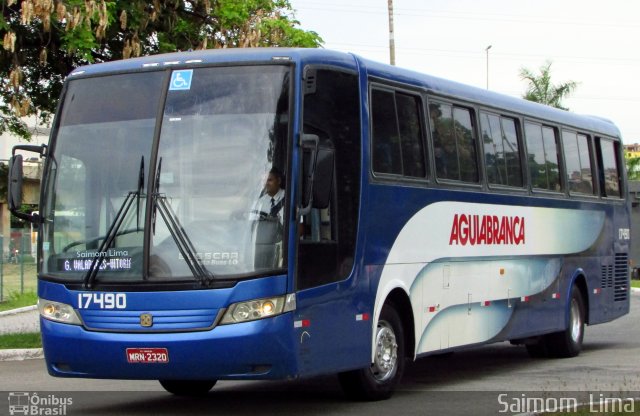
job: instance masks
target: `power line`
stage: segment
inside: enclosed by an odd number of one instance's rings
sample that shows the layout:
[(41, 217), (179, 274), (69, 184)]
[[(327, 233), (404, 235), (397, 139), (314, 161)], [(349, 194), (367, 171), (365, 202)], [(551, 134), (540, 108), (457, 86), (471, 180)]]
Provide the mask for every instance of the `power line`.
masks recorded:
[[(591, 21), (574, 21), (568, 20), (554, 16), (526, 16), (515, 14), (479, 14), (474, 12), (452, 11), (443, 11), (430, 9), (410, 8), (397, 7), (394, 11), (394, 16), (425, 17), (429, 17), (437, 19), (448, 19), (482, 21), (496, 21), (510, 23), (529, 23), (553, 25), (569, 25), (593, 27), (604, 27), (623, 28), (640, 29), (640, 25), (632, 21), (621, 22)], [(316, 11), (384, 15), (385, 11), (382, 9), (369, 6), (359, 6), (339, 4), (322, 3), (308, 2), (303, 9)], [(299, 11), (302, 9), (298, 6), (295, 11)], [(303, 2), (295, 2), (298, 4)]]
[[(470, 50), (458, 50), (410, 47), (396, 46), (396, 50), (404, 53), (416, 55), (456, 57), (474, 59), (484, 59), (484, 54), (482, 51)], [(605, 65), (611, 65), (613, 61), (623, 65), (633, 65), (640, 64), (640, 58), (621, 57), (583, 56), (557, 55), (550, 54), (556, 59), (560, 59), (566, 62), (589, 63), (593, 63)], [(492, 54), (492, 59), (513, 60), (529, 60), (548, 59), (550, 55), (546, 55), (516, 52), (500, 52)], [(333, 45), (349, 48), (350, 47), (367, 50), (372, 52), (385, 50), (387, 47), (383, 45), (355, 43), (341, 42), (329, 42)]]

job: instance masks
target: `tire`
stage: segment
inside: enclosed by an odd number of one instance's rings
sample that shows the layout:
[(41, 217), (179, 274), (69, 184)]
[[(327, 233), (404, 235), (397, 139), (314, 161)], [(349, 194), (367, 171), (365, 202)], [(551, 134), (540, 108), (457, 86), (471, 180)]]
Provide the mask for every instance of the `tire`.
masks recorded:
[(581, 292), (578, 287), (574, 285), (571, 291), (571, 295), (569, 303), (569, 320), (567, 328), (565, 330), (545, 336), (544, 342), (550, 356), (557, 358), (566, 358), (578, 356), (581, 350), (584, 336), (585, 316), (585, 303)]
[(165, 390), (177, 396), (199, 396), (206, 395), (216, 383), (218, 380), (159, 380), (160, 383)]
[(374, 349), (374, 362), (368, 367), (339, 374), (339, 380), (342, 388), (347, 397), (358, 400), (374, 401), (387, 399), (391, 397), (404, 372), (405, 364), (405, 354), (404, 331), (401, 319), (393, 306), (386, 304), (383, 308), (377, 325)]

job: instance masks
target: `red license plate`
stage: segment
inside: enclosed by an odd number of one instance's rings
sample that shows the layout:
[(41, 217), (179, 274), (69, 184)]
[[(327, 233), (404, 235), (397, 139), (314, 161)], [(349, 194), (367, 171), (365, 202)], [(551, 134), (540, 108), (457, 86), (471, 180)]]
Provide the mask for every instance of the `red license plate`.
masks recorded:
[(168, 350), (165, 348), (126, 348), (126, 354), (128, 363), (168, 363), (169, 359)]

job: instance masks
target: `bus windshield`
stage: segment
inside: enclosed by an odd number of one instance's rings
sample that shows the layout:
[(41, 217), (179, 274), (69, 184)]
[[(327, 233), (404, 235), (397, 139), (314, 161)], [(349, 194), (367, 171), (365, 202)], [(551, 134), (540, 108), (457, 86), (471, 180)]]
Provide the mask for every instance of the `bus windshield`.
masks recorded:
[[(43, 208), (42, 275), (65, 280), (84, 281), (92, 272), (98, 282), (201, 280), (214, 278), (234, 279), (281, 269), (286, 262), (282, 245), (285, 221), (285, 179), (289, 122), (289, 67), (268, 65), (261, 66), (221, 67), (111, 75), (70, 81), (63, 102), (47, 168)], [(277, 184), (275, 190), (266, 186), (268, 179)], [(265, 197), (274, 207), (263, 204)]]

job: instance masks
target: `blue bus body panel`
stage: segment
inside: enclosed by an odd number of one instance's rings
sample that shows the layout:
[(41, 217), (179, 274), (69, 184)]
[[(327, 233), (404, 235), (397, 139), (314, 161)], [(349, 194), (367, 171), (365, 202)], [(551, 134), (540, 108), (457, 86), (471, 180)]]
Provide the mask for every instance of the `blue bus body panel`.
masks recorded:
[[(126, 292), (126, 309), (97, 309), (95, 304), (89, 305), (95, 309), (78, 308), (80, 299), (78, 294), (94, 292), (70, 291), (60, 284), (39, 280), (39, 298), (68, 303), (77, 309), (85, 326), (62, 324), (41, 318), (42, 337), (48, 369), (52, 375), (74, 377), (155, 379), (160, 378), (281, 378), (294, 377), (297, 373), (296, 351), (292, 342), (294, 333), (293, 313), (288, 313), (272, 318), (239, 324), (217, 325), (213, 329), (193, 330), (197, 324), (201, 328), (212, 327), (219, 311), (238, 301), (286, 294), (286, 275), (239, 282), (234, 288), (172, 292)], [(127, 362), (126, 348), (167, 348), (170, 362), (164, 364), (131, 364)], [(154, 315), (154, 325), (149, 328), (140, 327), (140, 316), (143, 312)], [(87, 330), (85, 325), (99, 330)]]
[[(219, 326), (209, 331), (174, 333), (124, 333), (90, 332), (79, 326), (56, 323), (41, 318), (42, 337), (48, 371), (52, 376), (131, 379), (278, 379), (294, 377), (297, 373), (295, 355), (291, 334), (293, 325), (291, 312), (274, 318), (240, 324)], [(167, 348), (169, 363), (128, 363), (126, 352), (127, 348)]]

